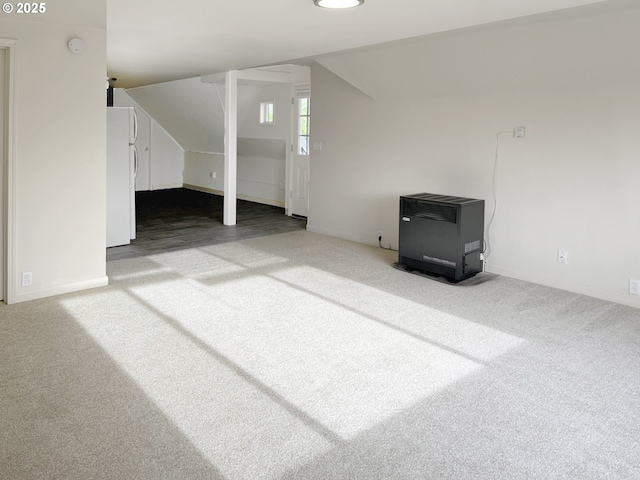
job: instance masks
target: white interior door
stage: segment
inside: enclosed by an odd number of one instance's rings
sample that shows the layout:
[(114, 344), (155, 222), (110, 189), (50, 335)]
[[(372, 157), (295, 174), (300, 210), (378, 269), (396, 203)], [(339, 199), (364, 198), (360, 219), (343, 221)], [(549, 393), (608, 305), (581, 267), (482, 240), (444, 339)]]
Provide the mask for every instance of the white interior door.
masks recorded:
[(5, 113), (5, 100), (6, 96), (5, 79), (6, 68), (5, 64), (6, 56), (6, 50), (0, 47), (0, 301), (4, 300), (5, 278), (5, 248), (4, 237), (5, 239), (4, 222), (5, 203), (4, 196), (5, 192), (4, 187), (4, 172), (6, 163), (4, 143), (5, 123), (4, 125)]
[(292, 161), (291, 177), (291, 201), (290, 213), (297, 216), (308, 217), (309, 199), (310, 157), (310, 116), (311, 112), (310, 103), (310, 95), (308, 91), (301, 91), (296, 94), (294, 105), (294, 126), (296, 130), (294, 137), (294, 149)]

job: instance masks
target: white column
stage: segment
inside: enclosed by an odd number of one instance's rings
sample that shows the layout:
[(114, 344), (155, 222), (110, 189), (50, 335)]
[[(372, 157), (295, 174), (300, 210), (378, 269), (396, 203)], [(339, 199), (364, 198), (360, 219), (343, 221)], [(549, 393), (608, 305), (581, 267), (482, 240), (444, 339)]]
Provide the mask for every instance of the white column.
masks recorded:
[(237, 113), (238, 73), (236, 69), (225, 73), (225, 135), (224, 139), (225, 147), (224, 174), (224, 192), (223, 221), (224, 225), (236, 225), (237, 183)]

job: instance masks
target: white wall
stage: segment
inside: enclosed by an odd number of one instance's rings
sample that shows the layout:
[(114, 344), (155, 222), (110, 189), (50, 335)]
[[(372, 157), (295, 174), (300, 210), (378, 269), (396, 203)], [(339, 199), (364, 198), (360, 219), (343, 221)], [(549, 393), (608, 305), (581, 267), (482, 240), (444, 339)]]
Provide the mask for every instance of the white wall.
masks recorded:
[[(17, 302), (106, 284), (105, 252), (106, 194), (106, 101), (105, 88), (106, 66), (106, 4), (104, 0), (94, 0), (86, 18), (80, 18), (77, 25), (58, 25), (23, 20), (14, 15), (0, 17), (0, 37), (16, 39), (15, 92), (15, 176), (11, 180), (13, 217), (9, 257), (13, 267), (9, 272), (10, 302)], [(83, 37), (87, 48), (81, 56), (68, 52), (67, 41), (74, 36)], [(21, 287), (21, 272), (33, 272), (33, 285)]]
[(151, 190), (156, 190), (182, 187), (183, 183), (184, 157), (185, 159), (184, 151), (173, 138), (169, 136), (165, 130), (156, 122), (152, 120), (151, 127), (151, 135), (150, 176)]
[[(128, 94), (186, 151), (224, 153), (224, 113), (214, 85), (209, 83), (204, 83), (198, 78), (180, 80), (142, 87), (127, 89)], [(221, 97), (224, 101), (224, 86), (218, 86)]]
[[(211, 154), (186, 151), (185, 157), (184, 184), (205, 191), (214, 192), (218, 194), (222, 194), (224, 187), (224, 154)], [(216, 174), (216, 178), (212, 178), (211, 173)]]
[[(238, 155), (237, 192), (238, 198), (283, 207), (285, 206), (285, 187), (286, 155), (291, 135), (291, 84), (277, 84), (268, 86), (238, 85)], [(220, 153), (208, 153), (187, 151), (185, 157), (184, 182), (186, 186), (219, 194), (223, 194), (224, 154)], [(274, 100), (275, 125), (259, 125), (259, 103), (267, 100)], [(216, 178), (211, 178), (212, 173), (216, 173)]]
[[(276, 84), (264, 86), (239, 85), (238, 94), (238, 191), (239, 196), (263, 203), (285, 207), (285, 187), (286, 153), (291, 141), (292, 130), (291, 117), (291, 101), (292, 89), (291, 84)], [(259, 106), (261, 102), (274, 100), (274, 125), (259, 125)]]
[[(486, 224), (492, 211), (492, 171), (496, 148), (496, 133), (524, 125), (528, 129), (524, 140), (501, 134), (498, 155), (498, 209), (492, 233), (493, 244), (486, 270), (640, 307), (640, 297), (628, 295), (628, 278), (640, 278), (640, 220), (636, 210), (640, 169), (640, 63), (630, 54), (629, 45), (640, 45), (640, 9), (632, 8), (617, 12), (579, 15), (537, 18), (326, 57), (319, 60), (338, 75), (319, 65), (312, 67), (313, 106), (311, 140), (323, 143), (323, 151), (312, 151), (308, 229), (376, 245), (378, 231), (383, 229), (386, 241), (398, 248), (398, 196), (425, 191), (486, 199)], [(556, 263), (557, 249), (569, 251), (568, 266)], [(355, 79), (362, 92), (341, 79)]]
[[(251, 85), (240, 85), (238, 93), (238, 137), (251, 138), (278, 139), (288, 139), (290, 135), (291, 121), (291, 84), (274, 84), (265, 86)], [(274, 116), (275, 120), (273, 125), (259, 125), (259, 105), (261, 101), (274, 100)]]

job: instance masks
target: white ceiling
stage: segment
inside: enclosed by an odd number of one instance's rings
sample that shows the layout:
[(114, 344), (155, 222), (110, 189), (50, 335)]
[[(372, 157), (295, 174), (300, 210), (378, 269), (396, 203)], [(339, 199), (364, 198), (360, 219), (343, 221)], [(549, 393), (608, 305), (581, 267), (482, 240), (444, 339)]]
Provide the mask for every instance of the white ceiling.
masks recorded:
[(117, 77), (117, 87), (132, 87), (230, 70), (285, 63), (318, 55), (547, 12), (601, 2), (603, 0), (366, 0), (362, 7), (344, 10), (328, 10), (316, 7), (311, 0), (107, 0), (107, 51), (109, 76)]

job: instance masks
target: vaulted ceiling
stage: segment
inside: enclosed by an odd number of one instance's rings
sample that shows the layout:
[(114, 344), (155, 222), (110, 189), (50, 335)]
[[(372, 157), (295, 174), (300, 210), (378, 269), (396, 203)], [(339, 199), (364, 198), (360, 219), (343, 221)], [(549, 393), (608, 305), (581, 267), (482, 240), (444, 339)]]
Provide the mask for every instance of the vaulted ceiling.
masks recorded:
[(318, 55), (426, 35), (591, 4), (608, 3), (596, 0), (366, 0), (363, 6), (344, 10), (329, 10), (316, 7), (312, 0), (107, 0), (107, 48), (109, 76), (118, 78), (117, 87), (132, 87), (220, 72), (308, 59)]

